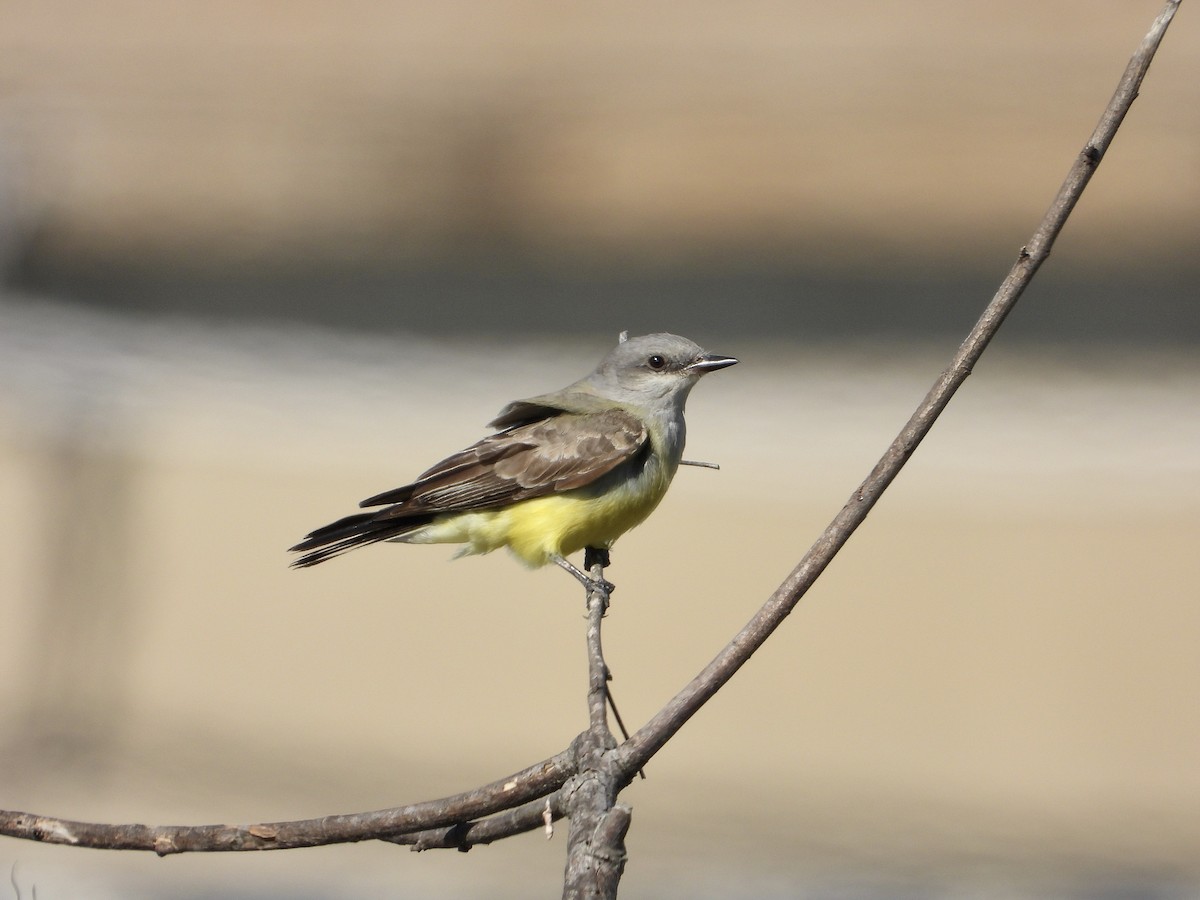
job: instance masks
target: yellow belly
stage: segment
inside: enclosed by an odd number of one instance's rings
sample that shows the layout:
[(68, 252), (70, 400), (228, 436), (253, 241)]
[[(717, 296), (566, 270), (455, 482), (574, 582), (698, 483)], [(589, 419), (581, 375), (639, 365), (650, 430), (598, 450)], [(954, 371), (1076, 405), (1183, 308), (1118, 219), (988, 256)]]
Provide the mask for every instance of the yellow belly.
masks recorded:
[(520, 502), (506, 508), (448, 515), (429, 525), (399, 539), (411, 543), (465, 543), (461, 554), (479, 554), (506, 547), (527, 565), (534, 567), (545, 565), (554, 556), (567, 556), (588, 546), (608, 547), (622, 534), (645, 520), (661, 501), (671, 480), (669, 474), (656, 467), (647, 467), (638, 478), (611, 483), (605, 487), (586, 488)]

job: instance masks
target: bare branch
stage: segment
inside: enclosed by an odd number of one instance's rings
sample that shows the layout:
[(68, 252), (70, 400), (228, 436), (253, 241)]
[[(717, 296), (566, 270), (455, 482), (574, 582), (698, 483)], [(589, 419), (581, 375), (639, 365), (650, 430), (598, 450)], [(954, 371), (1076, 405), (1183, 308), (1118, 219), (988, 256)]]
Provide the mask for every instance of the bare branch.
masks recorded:
[(588, 622), (586, 634), (589, 675), (587, 699), (589, 711), (589, 729), (599, 738), (607, 742), (613, 741), (607, 722), (609, 671), (603, 657), (601, 637), (601, 629), (603, 618), (609, 606), (611, 588), (606, 588), (607, 582), (603, 579), (604, 566), (607, 562), (606, 557), (603, 562), (597, 561), (589, 568), (593, 583), (587, 590)]
[[(483, 844), (545, 826), (547, 805), (553, 820), (565, 815), (563, 794), (570, 794), (575, 809), (579, 809), (580, 797), (591, 792), (579, 789), (578, 778), (588, 779), (596, 770), (597, 764), (616, 745), (607, 722), (609, 672), (603, 658), (601, 638), (602, 622), (609, 603), (612, 586), (602, 577), (608, 560), (607, 552), (588, 548), (585, 561), (590, 577), (583, 577), (588, 607), (588, 621), (586, 635), (589, 676), (587, 699), (589, 714), (589, 729), (574, 740), (571, 750), (575, 769), (579, 774), (568, 789), (558, 791), (545, 799), (536, 799), (516, 808), (480, 821), (462, 821), (448, 827), (385, 837), (390, 842), (410, 845), (416, 850), (451, 848), (466, 851), (476, 844)], [(572, 835), (587, 819), (583, 813), (572, 812)]]
[(1055, 199), (1027, 246), (1022, 249), (1010, 272), (948, 366), (863, 483), (783, 583), (732, 641), (674, 698), (615, 752), (616, 762), (626, 780), (632, 777), (716, 691), (720, 689), (784, 620), (860, 524), (923, 439), (982, 354), (1044, 260), (1137, 95), (1139, 87), (1180, 1), (1170, 0), (1134, 54), (1097, 127), (1072, 166)]
[(411, 845), (413, 850), (420, 851), (431, 849), (455, 849), (465, 852), (475, 845), (488, 844), (498, 840), (546, 826), (546, 811), (549, 806), (551, 821), (563, 817), (562, 789), (546, 797), (533, 800), (521, 806), (479, 821), (467, 822), (448, 827), (387, 837), (382, 839), (400, 845)]
[(305, 820), (248, 825), (164, 826), (84, 823), (12, 811), (0, 811), (0, 834), (43, 842), (108, 849), (152, 851), (160, 855), (188, 852), (275, 850), (362, 841), (448, 826), (515, 807), (560, 789), (574, 769), (574, 755), (570, 749), (504, 779), (458, 795), (397, 808)]
[(570, 825), (567, 842), (567, 858), (564, 875), (564, 898), (615, 898), (625, 861), (624, 838), (629, 826), (630, 810), (615, 803), (621, 785), (619, 775), (611, 763), (615, 743), (607, 722), (609, 672), (602, 654), (601, 628), (611, 589), (604, 589), (604, 567), (608, 562), (608, 551), (589, 548), (584, 562), (589, 566), (593, 586), (588, 590), (588, 619), (587, 640), (589, 667), (588, 707), (590, 726), (573, 744), (577, 754), (577, 774), (569, 780), (562, 792)]

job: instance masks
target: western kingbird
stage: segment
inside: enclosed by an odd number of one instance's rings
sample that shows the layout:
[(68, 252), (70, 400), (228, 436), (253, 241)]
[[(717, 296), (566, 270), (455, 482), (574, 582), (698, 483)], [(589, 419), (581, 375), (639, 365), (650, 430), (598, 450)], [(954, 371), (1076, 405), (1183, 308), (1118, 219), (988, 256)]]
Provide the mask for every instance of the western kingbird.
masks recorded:
[(623, 339), (588, 376), (559, 391), (509, 403), (489, 425), (499, 431), (436, 464), (410, 484), (369, 497), (359, 505), (383, 509), (350, 515), (314, 531), (290, 550), (304, 554), (291, 564), (296, 567), (312, 566), (354, 548), (380, 542), (466, 544), (458, 555), (483, 554), (504, 546), (531, 568), (555, 562), (582, 579), (586, 577), (565, 558), (583, 548), (606, 551), (620, 535), (642, 522), (658, 506), (680, 464), (685, 442), (684, 408), (688, 394), (703, 374), (736, 364), (735, 358), (707, 353), (690, 339), (662, 333)]

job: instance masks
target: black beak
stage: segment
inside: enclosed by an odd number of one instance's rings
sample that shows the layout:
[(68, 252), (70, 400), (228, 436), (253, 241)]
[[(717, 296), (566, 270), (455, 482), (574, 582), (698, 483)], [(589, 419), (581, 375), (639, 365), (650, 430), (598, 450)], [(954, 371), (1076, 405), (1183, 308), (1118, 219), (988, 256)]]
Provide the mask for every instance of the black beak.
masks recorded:
[(686, 367), (688, 371), (698, 374), (703, 374), (728, 367), (739, 362), (736, 358), (707, 353), (698, 357)]

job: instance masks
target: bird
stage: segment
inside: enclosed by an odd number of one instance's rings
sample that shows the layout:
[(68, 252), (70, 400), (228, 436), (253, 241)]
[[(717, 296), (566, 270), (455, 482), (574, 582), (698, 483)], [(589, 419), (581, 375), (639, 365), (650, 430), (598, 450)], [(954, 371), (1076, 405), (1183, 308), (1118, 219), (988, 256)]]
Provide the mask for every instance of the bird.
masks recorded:
[(619, 342), (588, 375), (561, 390), (508, 403), (488, 425), (495, 432), (432, 466), (410, 483), (366, 498), (358, 505), (371, 511), (352, 514), (312, 531), (289, 551), (302, 554), (290, 564), (294, 568), (311, 567), (357, 548), (381, 542), (415, 544), (462, 543), (458, 556), (486, 553), (504, 547), (531, 569), (554, 562), (588, 586), (590, 578), (566, 558), (586, 549), (585, 569), (596, 560), (608, 565), (608, 551), (617, 538), (646, 519), (661, 502), (682, 460), (686, 434), (684, 411), (689, 392), (705, 374), (737, 364), (737, 359), (707, 352), (689, 339), (665, 332), (632, 337), (622, 332)]

